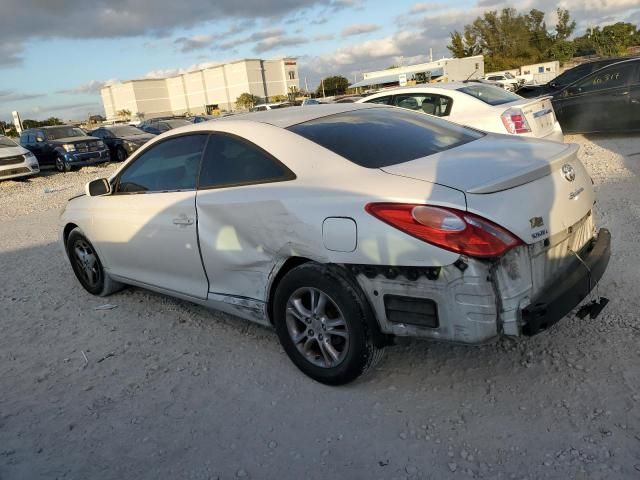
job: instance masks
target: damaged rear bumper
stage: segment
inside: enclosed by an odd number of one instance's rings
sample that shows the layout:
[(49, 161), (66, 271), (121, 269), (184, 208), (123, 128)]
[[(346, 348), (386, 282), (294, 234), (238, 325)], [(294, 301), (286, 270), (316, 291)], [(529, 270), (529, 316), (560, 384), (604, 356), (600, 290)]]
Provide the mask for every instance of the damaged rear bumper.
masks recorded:
[(559, 278), (544, 288), (528, 307), (522, 309), (522, 319), (524, 323), (522, 331), (525, 335), (534, 335), (548, 328), (556, 323), (580, 303), (591, 291), (598, 282), (606, 270), (610, 257), (611, 236), (609, 230), (601, 229), (596, 238), (581, 253), (569, 270), (567, 275)]

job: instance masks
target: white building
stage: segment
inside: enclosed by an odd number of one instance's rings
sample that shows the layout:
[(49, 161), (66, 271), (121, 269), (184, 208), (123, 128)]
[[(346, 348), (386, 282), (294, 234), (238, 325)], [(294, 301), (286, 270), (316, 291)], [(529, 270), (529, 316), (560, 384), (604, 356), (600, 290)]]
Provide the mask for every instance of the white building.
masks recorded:
[(182, 115), (188, 112), (193, 115), (209, 113), (217, 108), (229, 111), (235, 108), (236, 99), (243, 93), (250, 93), (265, 100), (276, 95), (286, 95), (299, 88), (298, 72), (296, 58), (286, 58), (275, 60), (246, 59), (189, 72), (166, 78), (131, 80), (107, 86), (100, 90), (107, 120), (117, 120), (117, 111), (128, 110), (134, 119), (139, 112), (147, 119), (161, 116)]
[(436, 61), (420, 64), (411, 65), (364, 73), (364, 79), (350, 86), (350, 88), (364, 88), (376, 86), (380, 87), (385, 86), (403, 85), (411, 82), (422, 83), (433, 81), (459, 81), (482, 78), (484, 74), (484, 59), (482, 55), (462, 58), (444, 58)]

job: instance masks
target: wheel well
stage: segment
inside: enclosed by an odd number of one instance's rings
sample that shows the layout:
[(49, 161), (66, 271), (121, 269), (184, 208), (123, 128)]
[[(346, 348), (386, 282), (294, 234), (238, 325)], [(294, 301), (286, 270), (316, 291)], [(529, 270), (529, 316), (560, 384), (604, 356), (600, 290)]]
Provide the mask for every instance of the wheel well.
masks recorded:
[(289, 257), (280, 268), (274, 278), (269, 289), (269, 293), (267, 301), (267, 312), (269, 321), (273, 324), (273, 301), (277, 287), (282, 279), (288, 272), (301, 265), (312, 261), (311, 260), (303, 257)]
[(67, 240), (71, 231), (76, 228), (78, 226), (72, 223), (68, 223), (64, 228), (63, 233), (63, 237), (65, 246), (66, 246)]

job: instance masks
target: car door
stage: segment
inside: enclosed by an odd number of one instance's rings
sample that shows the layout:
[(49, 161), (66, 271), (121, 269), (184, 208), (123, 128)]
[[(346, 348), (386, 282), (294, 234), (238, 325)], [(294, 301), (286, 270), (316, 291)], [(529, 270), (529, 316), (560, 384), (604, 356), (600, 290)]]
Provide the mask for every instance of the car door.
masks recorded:
[(54, 149), (47, 140), (47, 138), (44, 130), (35, 130), (33, 133), (33, 151), (37, 158), (41, 166), (44, 165), (55, 165), (56, 153)]
[(635, 71), (635, 66), (633, 62), (624, 62), (611, 65), (595, 72), (567, 87), (553, 100), (554, 109), (564, 132), (593, 132), (618, 131), (625, 128), (628, 118), (632, 115), (630, 99), (630, 84)]
[(279, 200), (283, 182), (294, 180), (295, 176), (286, 166), (257, 146), (233, 135), (219, 133), (211, 136), (203, 159), (196, 201), (202, 257), (210, 284), (210, 292), (214, 294), (231, 295), (264, 301), (269, 276), (276, 262), (276, 253), (281, 252), (288, 240), (286, 235), (268, 235), (264, 232), (285, 231), (291, 228), (291, 218)]
[(207, 298), (208, 284), (199, 253), (195, 202), (196, 194), (196, 181), (208, 134), (188, 134), (169, 138), (145, 149), (121, 171), (113, 182), (113, 194), (92, 198), (93, 221), (87, 233), (98, 249), (104, 261), (105, 268), (117, 276), (180, 294), (198, 298)]

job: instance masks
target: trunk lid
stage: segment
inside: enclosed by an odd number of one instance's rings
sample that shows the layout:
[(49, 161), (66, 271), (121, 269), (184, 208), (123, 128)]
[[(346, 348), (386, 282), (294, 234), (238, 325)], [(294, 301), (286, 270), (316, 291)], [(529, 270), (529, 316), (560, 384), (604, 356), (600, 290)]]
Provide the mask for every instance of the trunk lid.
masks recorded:
[(552, 133), (556, 120), (555, 113), (552, 105), (550, 96), (533, 99), (525, 99), (501, 105), (500, 107), (516, 108), (521, 110), (527, 121), (531, 129), (531, 135), (539, 138), (544, 137)]
[(489, 134), (481, 139), (444, 152), (381, 169), (387, 173), (439, 184), (463, 191), (466, 195), (467, 209), (506, 228), (527, 243), (534, 243), (567, 230), (589, 213), (594, 199), (591, 178), (577, 156), (578, 147), (574, 145), (502, 135)]

